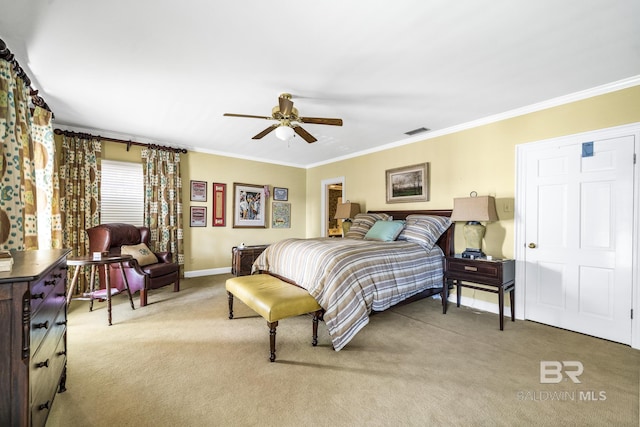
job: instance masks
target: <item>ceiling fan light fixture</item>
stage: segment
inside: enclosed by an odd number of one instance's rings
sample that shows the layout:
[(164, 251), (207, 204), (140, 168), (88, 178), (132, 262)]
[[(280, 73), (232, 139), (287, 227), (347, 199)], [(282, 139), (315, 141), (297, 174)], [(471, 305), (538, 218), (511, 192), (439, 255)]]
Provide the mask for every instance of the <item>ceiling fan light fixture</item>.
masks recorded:
[(295, 132), (294, 131), (290, 126), (284, 125), (280, 125), (282, 126), (277, 127), (275, 131), (276, 137), (281, 140), (283, 141), (287, 141), (294, 137)]

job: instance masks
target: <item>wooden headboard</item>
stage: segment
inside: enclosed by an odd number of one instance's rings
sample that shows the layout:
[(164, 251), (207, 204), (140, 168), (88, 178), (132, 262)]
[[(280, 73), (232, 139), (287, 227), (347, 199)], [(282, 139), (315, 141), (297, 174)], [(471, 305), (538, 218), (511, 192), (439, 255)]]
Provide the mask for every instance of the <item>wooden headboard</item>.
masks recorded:
[[(379, 210), (373, 211), (367, 211), (370, 213), (385, 213), (391, 215), (395, 219), (406, 219), (407, 216), (413, 214), (443, 216), (450, 217), (452, 213), (452, 210), (393, 210), (385, 211)], [(454, 243), (454, 233), (455, 225), (453, 222), (446, 232), (441, 236), (437, 242), (446, 256), (454, 256), (455, 252)]]

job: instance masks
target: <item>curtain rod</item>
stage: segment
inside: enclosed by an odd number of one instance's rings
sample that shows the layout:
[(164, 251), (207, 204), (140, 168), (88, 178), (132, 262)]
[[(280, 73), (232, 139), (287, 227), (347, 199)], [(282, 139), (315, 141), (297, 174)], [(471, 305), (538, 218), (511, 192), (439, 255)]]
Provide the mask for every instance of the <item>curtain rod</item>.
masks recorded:
[(4, 41), (0, 38), (0, 58), (5, 60), (11, 64), (18, 77), (24, 81), (29, 90), (29, 95), (31, 98), (33, 104), (42, 108), (52, 113), (52, 118), (55, 118), (55, 116), (50, 108), (43, 98), (37, 95), (39, 91), (32, 88), (31, 85), (31, 80), (15, 58), (15, 55), (9, 50)]
[(71, 137), (75, 136), (88, 139), (98, 139), (118, 143), (122, 143), (127, 145), (127, 150), (128, 152), (132, 144), (133, 145), (168, 151), (172, 151), (176, 153), (181, 153), (185, 154), (189, 151), (183, 148), (179, 148), (167, 147), (159, 145), (153, 144), (149, 144), (128, 140), (124, 140), (108, 137), (104, 137), (97, 135), (93, 135), (88, 133), (71, 131), (59, 129), (55, 128), (54, 133), (57, 135), (62, 135)]

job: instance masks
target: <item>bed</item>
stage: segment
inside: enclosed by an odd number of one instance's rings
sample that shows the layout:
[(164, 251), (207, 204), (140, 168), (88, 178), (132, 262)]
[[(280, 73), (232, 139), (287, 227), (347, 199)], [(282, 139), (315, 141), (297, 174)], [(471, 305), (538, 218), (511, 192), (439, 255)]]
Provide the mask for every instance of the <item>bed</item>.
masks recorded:
[(453, 228), (450, 221), (451, 210), (422, 210), (418, 211), (370, 211), (365, 214), (358, 214), (345, 238), (284, 239), (267, 247), (253, 264), (253, 271), (267, 273), (305, 289), (312, 295), (324, 310), (324, 319), (335, 350), (339, 352), (369, 321), (369, 315), (373, 312), (383, 311), (399, 303), (411, 301), (440, 293), (443, 299), (443, 311), (448, 289), (443, 284), (443, 256), (453, 254)]

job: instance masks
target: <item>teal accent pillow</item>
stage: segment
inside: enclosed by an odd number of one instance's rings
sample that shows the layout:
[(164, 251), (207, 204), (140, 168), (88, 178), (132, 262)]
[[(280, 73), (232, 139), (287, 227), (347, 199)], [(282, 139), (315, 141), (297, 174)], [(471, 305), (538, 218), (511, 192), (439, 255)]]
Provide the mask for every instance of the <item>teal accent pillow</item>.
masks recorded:
[(381, 220), (387, 220), (391, 217), (389, 215), (382, 213), (359, 213), (354, 218), (350, 229), (347, 233), (345, 237), (348, 238), (363, 239), (367, 233), (375, 223), (376, 221)]
[(375, 222), (373, 226), (369, 230), (366, 234), (364, 238), (367, 240), (388, 241), (394, 241), (402, 231), (404, 228), (404, 221), (382, 221), (380, 220)]

